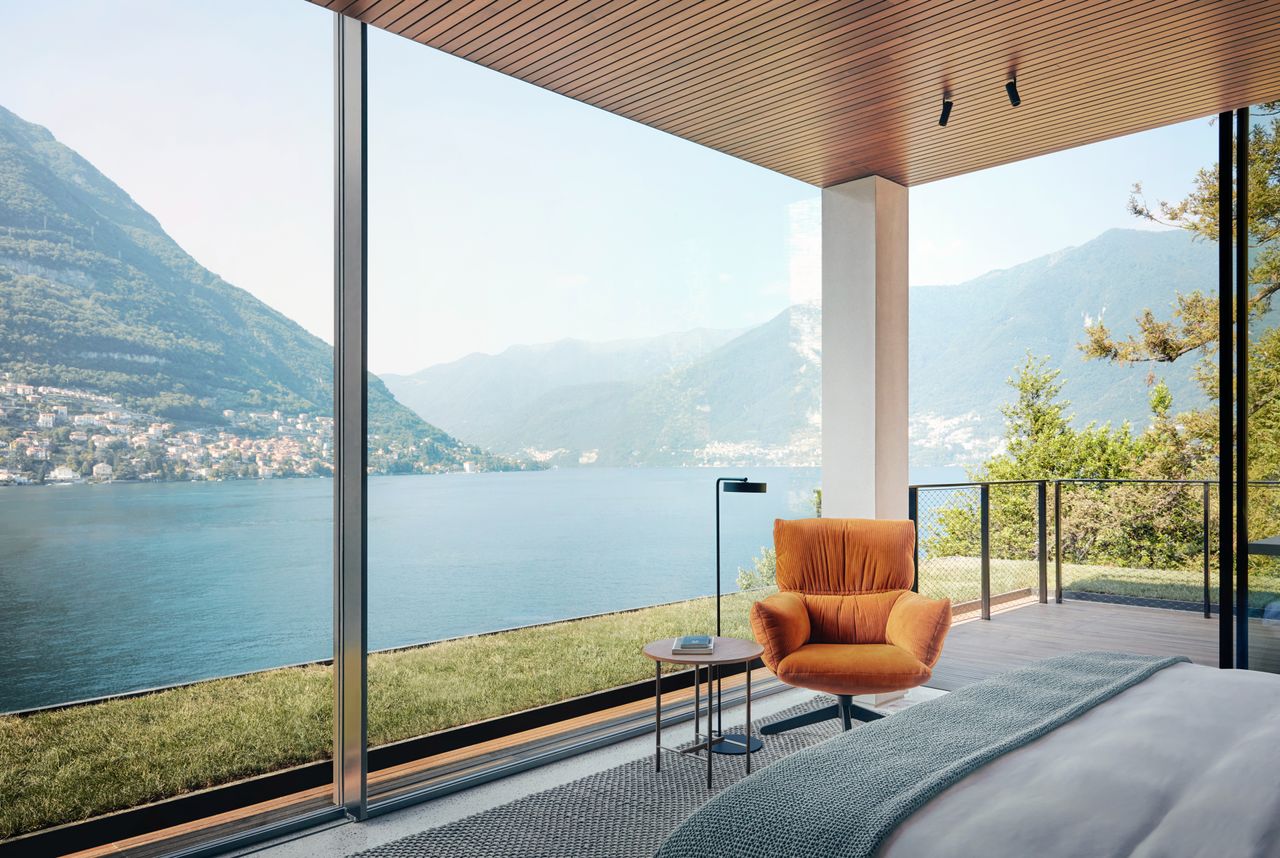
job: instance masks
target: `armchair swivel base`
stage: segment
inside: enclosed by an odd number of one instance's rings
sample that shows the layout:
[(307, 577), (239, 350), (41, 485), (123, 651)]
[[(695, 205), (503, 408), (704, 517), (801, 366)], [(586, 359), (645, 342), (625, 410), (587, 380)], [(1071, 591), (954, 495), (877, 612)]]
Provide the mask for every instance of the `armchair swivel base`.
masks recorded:
[(844, 731), (851, 729), (853, 720), (868, 722), (884, 718), (883, 714), (859, 705), (852, 701), (852, 695), (837, 695), (837, 703), (799, 714), (783, 720), (762, 726), (758, 732), (767, 735), (771, 735), (840, 717)]

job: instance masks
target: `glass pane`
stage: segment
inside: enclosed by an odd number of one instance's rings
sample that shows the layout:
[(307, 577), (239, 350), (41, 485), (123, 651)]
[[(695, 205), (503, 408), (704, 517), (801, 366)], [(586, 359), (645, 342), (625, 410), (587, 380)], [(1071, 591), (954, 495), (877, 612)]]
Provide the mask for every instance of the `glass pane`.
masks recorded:
[[(1217, 664), (1216, 496), (1204, 483), (1216, 479), (1215, 315), (1201, 319), (1197, 295), (1212, 302), (1218, 287), (1217, 249), (1204, 231), (1216, 214), (1200, 205), (1205, 175), (1213, 175), (1217, 132), (1206, 118), (913, 188), (911, 192), (911, 462), (914, 483), (971, 485), (919, 489), (920, 590), (954, 600), (958, 619), (979, 617), (983, 595), (981, 483), (989, 483), (987, 592), (993, 612), (1017, 610), (1023, 627), (1059, 631), (1058, 649), (1095, 649), (1102, 645), (1140, 651), (1162, 646)], [(1165, 350), (1147, 332), (1163, 321), (1189, 333)], [(1024, 640), (1028, 657), (1059, 654), (1040, 636)], [(1046, 480), (1042, 520), (1038, 482)], [(969, 639), (959, 627), (949, 643)], [(1140, 631), (1161, 628), (1159, 638)]]
[[(0, 840), (308, 763), (318, 786), (330, 779), (331, 669), (332, 365), (332, 16), (306, 3), (256, 4), (233, 15), (213, 5), (137, 2), (122, 10), (93, 1), (6, 5), (0, 76), (0, 645), (0, 713), (0, 738)], [(176, 804), (160, 823), (184, 821)]]
[[(1280, 100), (1250, 107), (1248, 209), (1249, 279), (1251, 300), (1258, 302), (1249, 317), (1248, 462), (1249, 494), (1248, 535), (1251, 542), (1280, 536), (1280, 449), (1275, 429), (1280, 413), (1274, 401), (1280, 384), (1280, 326), (1269, 293), (1274, 288), (1280, 263), (1280, 242), (1276, 239), (1280, 217)], [(1280, 673), (1280, 557), (1254, 553), (1248, 564), (1248, 668)]]
[[(773, 518), (812, 515), (820, 474), (819, 206), (817, 190), (389, 35), (370, 31), (370, 368), (370, 408), (383, 408), (384, 422), (371, 426), (370, 544), (370, 744), (380, 745), (650, 678), (653, 668), (640, 649), (653, 638), (714, 630), (716, 479), (742, 476), (767, 483), (766, 494), (723, 494), (723, 590), (771, 586)], [(724, 632), (746, 637), (747, 596), (724, 600)]]

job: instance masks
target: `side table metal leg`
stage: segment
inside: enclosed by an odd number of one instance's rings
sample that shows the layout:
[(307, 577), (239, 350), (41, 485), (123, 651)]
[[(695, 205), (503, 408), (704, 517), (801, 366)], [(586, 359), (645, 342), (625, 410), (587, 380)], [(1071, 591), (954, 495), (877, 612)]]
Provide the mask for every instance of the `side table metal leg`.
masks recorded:
[(721, 669), (718, 665), (715, 670), (716, 674), (717, 719), (716, 736), (723, 736), (723, 694)]
[(712, 671), (712, 665), (707, 665), (707, 674), (708, 724), (707, 747), (707, 785), (709, 789), (712, 787), (712, 759), (714, 755), (712, 752), (713, 742), (712, 731), (712, 710), (714, 703)]
[(655, 693), (655, 771), (661, 772), (661, 716), (662, 712), (661, 703), (661, 683), (662, 675), (661, 662), (655, 662), (656, 670)]
[[(694, 675), (695, 705), (694, 709), (695, 721), (695, 743), (699, 740), (700, 732), (701, 692), (701, 682), (700, 665), (693, 665)], [(701, 749), (695, 744), (694, 751), (697, 752)]]
[(751, 666), (748, 662), (745, 666), (746, 670), (745, 687), (745, 705), (746, 709), (745, 718), (745, 737), (746, 773), (750, 775), (752, 767), (752, 738), (751, 703)]

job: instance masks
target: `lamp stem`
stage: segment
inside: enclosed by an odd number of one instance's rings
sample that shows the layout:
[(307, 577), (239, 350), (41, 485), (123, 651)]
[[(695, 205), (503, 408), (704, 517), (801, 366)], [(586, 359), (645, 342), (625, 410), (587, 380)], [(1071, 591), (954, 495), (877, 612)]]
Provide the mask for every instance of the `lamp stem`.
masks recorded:
[(716, 637), (720, 636), (722, 632), (721, 619), (721, 534), (720, 511), (721, 484), (727, 482), (745, 483), (748, 479), (746, 476), (741, 478), (718, 478), (715, 483), (716, 507)]
[(715, 487), (716, 501), (716, 636), (721, 636), (721, 608), (720, 604), (721, 598), (721, 542), (720, 509), (721, 480), (717, 479)]

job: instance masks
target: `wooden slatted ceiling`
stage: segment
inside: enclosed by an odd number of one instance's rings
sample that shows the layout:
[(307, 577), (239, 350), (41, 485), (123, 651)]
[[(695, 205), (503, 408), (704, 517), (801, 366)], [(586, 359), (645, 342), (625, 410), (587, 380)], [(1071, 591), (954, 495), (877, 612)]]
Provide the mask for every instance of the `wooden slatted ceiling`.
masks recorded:
[[(840, 0), (649, 0), (311, 0), (330, 9), (595, 106), (816, 185), (827, 186), (874, 173), (910, 186), (1280, 97), (1280, 0)], [(1003, 84), (1015, 71), (1023, 105), (1011, 108)], [(936, 125), (944, 91), (956, 102), (948, 127)]]

